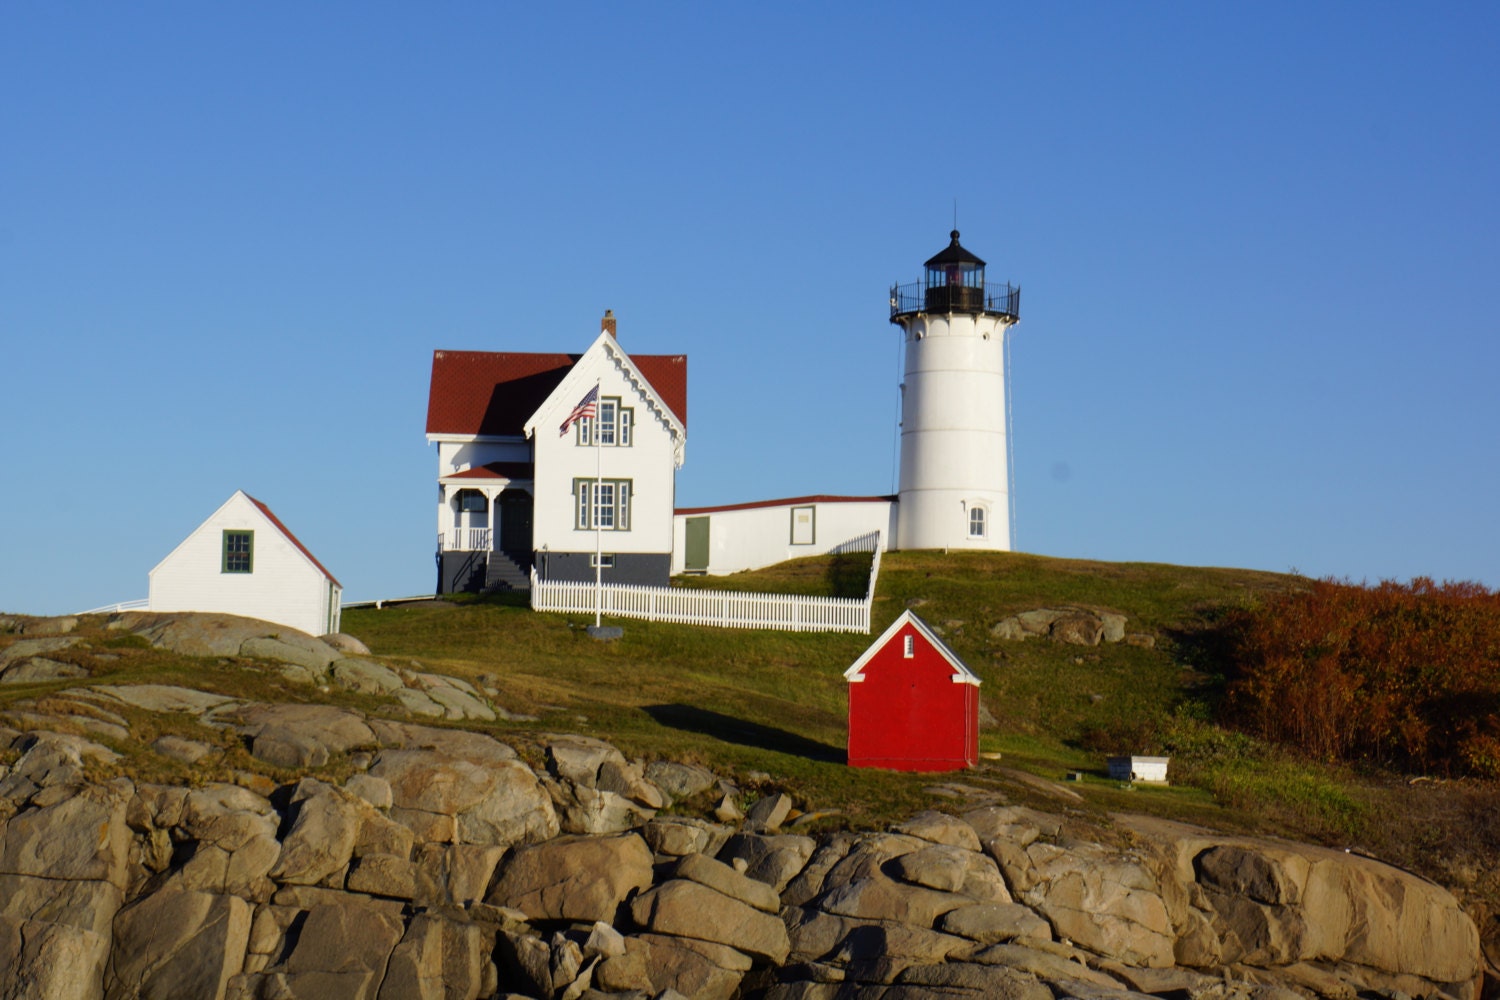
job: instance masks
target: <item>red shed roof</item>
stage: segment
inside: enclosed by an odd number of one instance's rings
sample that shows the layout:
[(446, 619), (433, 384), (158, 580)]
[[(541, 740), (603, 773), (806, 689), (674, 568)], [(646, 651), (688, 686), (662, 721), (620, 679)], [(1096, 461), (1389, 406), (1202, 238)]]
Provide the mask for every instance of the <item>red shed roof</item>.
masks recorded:
[(923, 620), (908, 609), (903, 612), (864, 652), (845, 672), (845, 678), (853, 684), (865, 680), (864, 669), (879, 652), (909, 625), (933, 647), (937, 650), (952, 670), (951, 681), (978, 686), (982, 682), (958, 656)]
[[(523, 436), (525, 424), (577, 362), (582, 355), (520, 352), (437, 351), (433, 355), (426, 433), (489, 436)], [(687, 417), (687, 368), (685, 355), (630, 355), (631, 359), (657, 394), (685, 426)]]
[(306, 557), (336, 586), (343, 587), (311, 552), (279, 519), (266, 504), (245, 493), (246, 498)]

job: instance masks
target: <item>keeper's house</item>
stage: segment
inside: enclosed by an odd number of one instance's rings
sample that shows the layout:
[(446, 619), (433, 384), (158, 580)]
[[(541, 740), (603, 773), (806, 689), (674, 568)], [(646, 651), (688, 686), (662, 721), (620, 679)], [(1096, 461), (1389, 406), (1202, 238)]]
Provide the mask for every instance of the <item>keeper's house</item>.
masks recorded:
[(216, 612), (254, 618), (292, 627), (315, 636), (339, 631), (342, 586), (265, 504), (238, 490), (150, 572), (148, 608), (152, 611)]
[(687, 362), (686, 355), (628, 355), (617, 342), (615, 317), (607, 311), (598, 337), (582, 355), (437, 350), (433, 357), (426, 438), (437, 447), (437, 593), (527, 587), (533, 565), (544, 580), (594, 581), (597, 550), (604, 582), (667, 585), (672, 562), (675, 473), (685, 459)]
[(849, 683), (848, 765), (906, 771), (949, 771), (975, 766), (978, 758), (979, 679), (923, 621), (909, 610), (900, 615), (844, 674)]

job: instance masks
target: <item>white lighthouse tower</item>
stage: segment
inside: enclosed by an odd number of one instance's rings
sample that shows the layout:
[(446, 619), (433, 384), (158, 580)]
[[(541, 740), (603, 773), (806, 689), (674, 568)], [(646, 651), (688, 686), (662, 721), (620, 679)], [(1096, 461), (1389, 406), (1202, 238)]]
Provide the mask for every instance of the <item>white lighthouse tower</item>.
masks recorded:
[(985, 262), (962, 247), (955, 229), (949, 246), (926, 262), (923, 282), (891, 288), (891, 322), (902, 327), (904, 339), (904, 374), (902, 386), (899, 503), (895, 545), (902, 549), (1009, 550), (1011, 546), (1006, 340), (1008, 329), (1018, 321), (1019, 287), (985, 282)]

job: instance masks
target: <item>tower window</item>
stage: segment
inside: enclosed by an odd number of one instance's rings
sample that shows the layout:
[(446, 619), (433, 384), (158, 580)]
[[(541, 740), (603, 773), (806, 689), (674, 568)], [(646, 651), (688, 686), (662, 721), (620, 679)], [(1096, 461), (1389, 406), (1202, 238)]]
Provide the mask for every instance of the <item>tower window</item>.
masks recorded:
[(975, 505), (969, 509), (969, 538), (984, 538), (986, 534), (986, 511), (984, 507)]

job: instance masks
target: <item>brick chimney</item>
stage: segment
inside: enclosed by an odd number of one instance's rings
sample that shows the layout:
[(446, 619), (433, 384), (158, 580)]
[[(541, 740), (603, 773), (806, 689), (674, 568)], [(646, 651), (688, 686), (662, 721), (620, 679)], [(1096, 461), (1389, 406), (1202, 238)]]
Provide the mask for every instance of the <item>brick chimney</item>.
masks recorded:
[(612, 337), (617, 337), (616, 319), (611, 309), (607, 308), (601, 321), (601, 332), (607, 333)]

